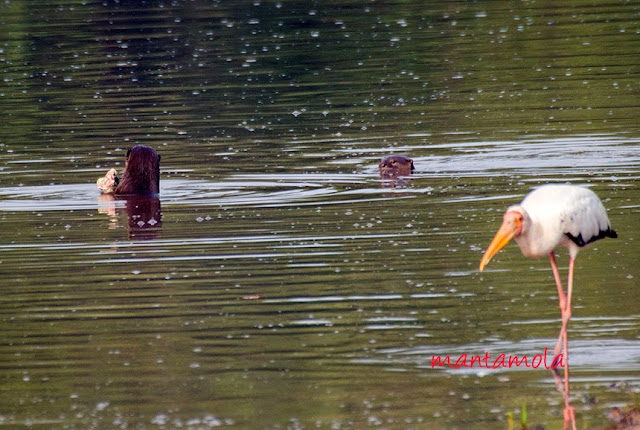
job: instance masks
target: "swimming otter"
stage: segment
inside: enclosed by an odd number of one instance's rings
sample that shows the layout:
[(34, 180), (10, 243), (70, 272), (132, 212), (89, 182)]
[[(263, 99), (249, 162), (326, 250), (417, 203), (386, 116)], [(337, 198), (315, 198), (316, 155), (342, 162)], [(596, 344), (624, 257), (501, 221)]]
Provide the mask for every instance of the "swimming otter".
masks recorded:
[(382, 158), (379, 164), (380, 177), (383, 179), (387, 179), (391, 178), (394, 179), (400, 176), (408, 176), (412, 174), (415, 169), (414, 167), (413, 160), (405, 156), (399, 155), (392, 155)]
[(142, 195), (155, 194), (159, 193), (159, 168), (160, 156), (153, 148), (142, 145), (138, 145), (129, 149), (126, 156), (125, 169), (121, 179), (117, 175), (116, 169), (111, 169), (105, 176), (97, 181), (98, 188), (104, 193), (111, 193), (123, 195), (131, 194)]

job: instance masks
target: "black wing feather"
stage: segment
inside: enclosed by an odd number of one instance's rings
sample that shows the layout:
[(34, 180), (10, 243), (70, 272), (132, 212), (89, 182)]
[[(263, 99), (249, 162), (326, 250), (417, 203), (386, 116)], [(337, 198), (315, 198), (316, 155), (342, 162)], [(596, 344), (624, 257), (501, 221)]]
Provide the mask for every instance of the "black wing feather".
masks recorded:
[(617, 232), (609, 228), (608, 230), (600, 231), (597, 235), (593, 236), (587, 240), (584, 239), (580, 233), (577, 237), (569, 233), (565, 233), (567, 237), (579, 247), (583, 247), (595, 241), (608, 237), (613, 238), (617, 238)]

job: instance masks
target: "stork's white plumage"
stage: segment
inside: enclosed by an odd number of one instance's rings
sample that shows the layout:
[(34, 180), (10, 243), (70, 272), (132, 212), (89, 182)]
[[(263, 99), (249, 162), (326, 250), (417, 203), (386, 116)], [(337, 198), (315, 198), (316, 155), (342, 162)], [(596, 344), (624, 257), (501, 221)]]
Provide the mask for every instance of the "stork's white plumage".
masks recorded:
[[(571, 299), (573, 284), (574, 262), (580, 248), (605, 237), (617, 238), (617, 233), (611, 227), (605, 209), (595, 193), (586, 188), (570, 185), (544, 185), (530, 192), (519, 205), (510, 206), (505, 212), (502, 225), (484, 254), (480, 264), (481, 272), (495, 254), (513, 238), (518, 244), (524, 256), (535, 258), (549, 256), (559, 296), (559, 303), (562, 314), (562, 326), (555, 350), (555, 356), (564, 349), (565, 367), (564, 389), (565, 403), (565, 430), (571, 421), (575, 430), (575, 419), (573, 409), (569, 402), (568, 346), (567, 335), (567, 327), (571, 314)], [(566, 295), (563, 289), (553, 250), (560, 245), (569, 249), (569, 269)]]
[[(571, 258), (576, 258), (579, 249), (596, 240), (606, 237), (617, 237), (616, 232), (612, 230), (605, 209), (595, 193), (586, 188), (570, 185), (551, 185), (541, 186), (529, 193), (519, 205), (510, 206), (505, 213), (503, 225), (483, 257), (480, 267), (481, 272), (491, 258), (512, 238), (515, 238), (524, 256), (536, 258), (548, 255), (558, 246), (568, 247)], [(503, 246), (496, 247), (499, 243)], [(502, 243), (507, 238), (506, 242)]]

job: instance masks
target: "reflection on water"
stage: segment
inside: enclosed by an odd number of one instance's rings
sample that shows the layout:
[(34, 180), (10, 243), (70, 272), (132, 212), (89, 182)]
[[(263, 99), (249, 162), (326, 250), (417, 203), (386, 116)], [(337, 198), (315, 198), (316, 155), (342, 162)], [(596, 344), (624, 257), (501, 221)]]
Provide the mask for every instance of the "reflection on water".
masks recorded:
[(124, 211), (126, 215), (129, 235), (129, 239), (138, 240), (148, 240), (157, 238), (162, 226), (162, 216), (160, 200), (157, 196), (138, 196), (134, 195), (116, 196), (112, 194), (101, 194), (98, 198), (99, 213), (109, 216), (112, 223), (110, 228), (117, 228), (118, 210), (116, 203), (118, 201), (124, 201)]
[[(560, 322), (553, 280), (546, 261), (524, 260), (515, 249), (498, 255), (490, 276), (477, 273), (478, 262), (507, 205), (519, 201), (530, 188), (549, 181), (590, 186), (603, 200), (619, 240), (596, 244), (579, 258), (570, 332), (572, 399), (580, 429), (603, 425), (609, 407), (633, 402), (639, 387), (637, 306), (640, 137), (637, 128), (636, 7), (614, 3), (573, 5), (410, 3), (397, 4), (252, 2), (243, 5), (202, 2), (142, 4), (17, 2), (0, 4), (0, 107), (5, 123), (0, 129), (0, 270), (2, 277), (0, 357), (3, 398), (0, 427), (65, 428), (421, 428), (507, 428), (507, 414), (527, 406), (529, 423), (557, 429), (562, 421), (563, 400), (548, 369), (430, 368), (433, 355), (490, 354), (536, 355), (553, 346)], [(158, 199), (104, 199), (94, 180), (111, 167), (121, 171), (128, 146), (147, 144), (162, 152), (161, 190)], [(379, 159), (396, 153), (412, 157), (416, 170), (404, 184), (388, 188), (379, 174)], [(559, 264), (564, 271), (568, 258), (560, 252)]]

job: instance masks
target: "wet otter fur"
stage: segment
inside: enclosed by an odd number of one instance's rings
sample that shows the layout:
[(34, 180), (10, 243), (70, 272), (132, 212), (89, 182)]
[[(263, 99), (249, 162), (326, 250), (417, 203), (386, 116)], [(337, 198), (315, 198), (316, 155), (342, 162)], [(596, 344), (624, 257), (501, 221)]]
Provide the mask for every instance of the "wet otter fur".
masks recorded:
[(160, 156), (152, 147), (141, 145), (137, 145), (127, 151), (124, 174), (115, 188), (115, 194), (125, 195), (129, 194), (144, 195), (155, 194), (159, 193), (159, 168)]
[(408, 176), (412, 174), (415, 169), (414, 167), (413, 160), (405, 156), (399, 155), (392, 155), (384, 157), (380, 162), (379, 165), (380, 178), (397, 178), (400, 176)]

